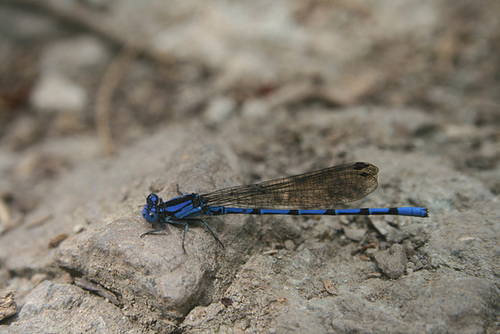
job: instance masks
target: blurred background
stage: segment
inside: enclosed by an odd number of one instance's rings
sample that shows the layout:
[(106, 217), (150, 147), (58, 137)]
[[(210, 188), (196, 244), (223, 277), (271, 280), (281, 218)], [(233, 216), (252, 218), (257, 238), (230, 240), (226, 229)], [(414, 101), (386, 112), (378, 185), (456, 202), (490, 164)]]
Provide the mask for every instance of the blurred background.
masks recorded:
[[(181, 125), (192, 118), (217, 132), (235, 118), (242, 122), (263, 118), (284, 128), (294, 120), (293, 113), (321, 108), (333, 112), (355, 106), (381, 107), (395, 114), (399, 108), (415, 108), (432, 117), (413, 134), (424, 139), (426, 153), (439, 155), (446, 151), (457, 169), (472, 172), (498, 170), (499, 76), (499, 43), (498, 1), (386, 1), (374, 3), (367, 1), (251, 1), (239, 2), (217, 1), (107, 1), (103, 0), (57, 1), (0, 1), (1, 62), (0, 67), (0, 124), (1, 172), (6, 171), (7, 158), (21, 154), (33, 155), (44, 146), (54, 151), (34, 159), (37, 170), (24, 171), (43, 179), (99, 154), (116, 152), (168, 124)], [(285, 129), (280, 140), (301, 140), (301, 134), (287, 134)], [(266, 158), (279, 152), (266, 152), (265, 146), (255, 151)], [(496, 178), (490, 185), (498, 194), (500, 181)]]

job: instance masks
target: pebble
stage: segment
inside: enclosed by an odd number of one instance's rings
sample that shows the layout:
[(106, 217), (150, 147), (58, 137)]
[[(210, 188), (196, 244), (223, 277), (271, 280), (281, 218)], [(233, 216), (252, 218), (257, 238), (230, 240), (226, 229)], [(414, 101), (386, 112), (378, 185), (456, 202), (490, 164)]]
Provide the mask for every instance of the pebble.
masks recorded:
[(72, 37), (68, 39), (59, 40), (45, 47), (41, 57), (41, 69), (43, 73), (54, 72), (63, 73), (67, 75), (76, 74), (84, 74), (89, 70), (101, 67), (108, 63), (110, 55), (104, 44), (98, 39), (92, 36), (84, 35), (77, 37)]
[(63, 75), (55, 72), (49, 72), (51, 73), (44, 74), (35, 84), (31, 98), (31, 103), (34, 108), (41, 112), (65, 112), (63, 113), (72, 112), (81, 113), (87, 105), (88, 99), (87, 94), (83, 88)]

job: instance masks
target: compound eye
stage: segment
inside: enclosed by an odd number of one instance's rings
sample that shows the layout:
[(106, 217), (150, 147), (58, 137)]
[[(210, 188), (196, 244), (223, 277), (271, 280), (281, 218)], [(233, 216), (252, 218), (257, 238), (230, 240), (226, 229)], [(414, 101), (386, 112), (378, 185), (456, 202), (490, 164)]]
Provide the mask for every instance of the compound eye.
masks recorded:
[(159, 200), (159, 198), (157, 194), (153, 193), (147, 196), (147, 203), (150, 204), (157, 205)]
[(146, 220), (148, 223), (152, 224), (158, 220), (158, 214), (154, 212), (147, 210), (143, 210), (143, 216)]

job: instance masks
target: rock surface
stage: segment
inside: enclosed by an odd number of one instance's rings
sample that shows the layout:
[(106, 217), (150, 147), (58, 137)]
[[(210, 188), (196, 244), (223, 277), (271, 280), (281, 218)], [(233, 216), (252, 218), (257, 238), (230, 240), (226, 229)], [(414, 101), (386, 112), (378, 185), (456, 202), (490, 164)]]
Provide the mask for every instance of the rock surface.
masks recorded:
[[(498, 94), (498, 24), (496, 3), (391, 1), (369, 3), (347, 2), (199, 2), (130, 1), (124, 2), (19, 0), (23, 7), (0, 5), (0, 31), (8, 38), (0, 40), (0, 120), (0, 297), (0, 333), (208, 333), (345, 333), (358, 332), (381, 333), (479, 333), (500, 331), (499, 253), (500, 121)], [(380, 167), (378, 191), (348, 207), (426, 206), (430, 218), (386, 216), (366, 217), (311, 217), (228, 215), (207, 219), (225, 246), (221, 247), (202, 224), (191, 223), (186, 237), (186, 254), (182, 249), (183, 229), (172, 225), (161, 235), (140, 236), (153, 228), (140, 216), (147, 195), (154, 191), (167, 200), (181, 193), (200, 193), (318, 169), (349, 161), (368, 161)], [(40, 94), (39, 83), (54, 71), (82, 92), (77, 108), (70, 109), (58, 90)], [(53, 103), (51, 109), (33, 102), (38, 93)], [(119, 55), (108, 63), (111, 50)]]

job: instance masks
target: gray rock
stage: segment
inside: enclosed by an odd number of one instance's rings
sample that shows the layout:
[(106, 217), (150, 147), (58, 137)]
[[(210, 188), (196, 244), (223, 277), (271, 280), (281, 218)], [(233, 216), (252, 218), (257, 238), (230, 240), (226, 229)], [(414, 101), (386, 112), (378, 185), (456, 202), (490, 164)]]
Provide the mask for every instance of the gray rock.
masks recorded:
[(56, 283), (48, 281), (44, 281), (39, 285), (28, 295), (17, 320), (10, 325), (9, 330), (14, 333), (77, 333), (88, 332), (111, 333), (140, 333), (141, 331), (124, 315), (120, 309), (101, 298), (97, 298), (73, 285)]
[(404, 275), (406, 270), (407, 258), (404, 246), (399, 244), (395, 244), (388, 249), (384, 251), (377, 252), (374, 256), (377, 265), (383, 273), (387, 275), (389, 278), (396, 279)]
[[(240, 332), (469, 333), (497, 332), (500, 315), (498, 293), (499, 254), (498, 163), (498, 58), (488, 42), (497, 39), (499, 2), (480, 3), (439, 1), (347, 2), (271, 2), (171, 1), (167, 7), (164, 1), (74, 1), (18, 0), (15, 12), (41, 7), (39, 15), (12, 15), (13, 10), (0, 7), (0, 31), (12, 40), (0, 39), (1, 72), (4, 84), (1, 90), (0, 201), (4, 207), (0, 239), (0, 288), (13, 291), (20, 313), (1, 322), (0, 332), (136, 332), (236, 333)], [(181, 248), (182, 230), (172, 226), (161, 236), (138, 237), (151, 228), (140, 215), (145, 196), (154, 190), (166, 199), (177, 196), (177, 183), (183, 193), (200, 192), (304, 172), (347, 161), (370, 161), (379, 167), (379, 189), (351, 207), (429, 206), (429, 219), (379, 216), (375, 234), (364, 217), (331, 217), (238, 216), (210, 217), (209, 222), (226, 246), (222, 250), (203, 226), (189, 226), (185, 256)], [(116, 156), (102, 156), (95, 134), (91, 106), (86, 101), (70, 112), (67, 97), (52, 91), (49, 101), (57, 114), (26, 110), (26, 93), (39, 91), (39, 80), (54, 72), (84, 91), (91, 102), (103, 75), (108, 48), (71, 36), (64, 22), (75, 22), (110, 45), (137, 45), (137, 57), (126, 57), (113, 78), (120, 79), (112, 98), (109, 121), (118, 148)], [(353, 242), (341, 231), (345, 227), (368, 231), (366, 242)], [(235, 101), (233, 113), (223, 104), (208, 105), (219, 98)], [(389, 249), (372, 260), (376, 244)], [(18, 123), (19, 114), (34, 118), (31, 124)], [(121, 56), (131, 56), (129, 48)]]

